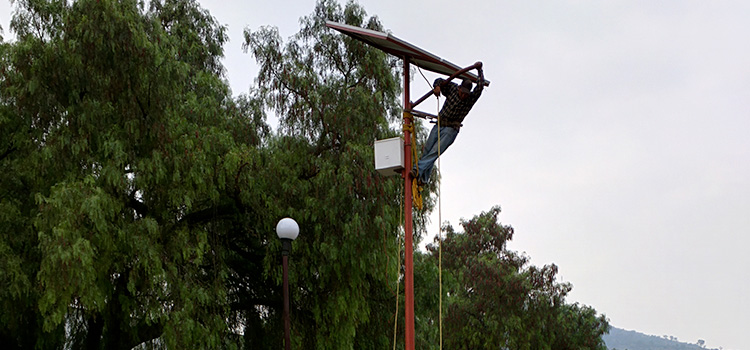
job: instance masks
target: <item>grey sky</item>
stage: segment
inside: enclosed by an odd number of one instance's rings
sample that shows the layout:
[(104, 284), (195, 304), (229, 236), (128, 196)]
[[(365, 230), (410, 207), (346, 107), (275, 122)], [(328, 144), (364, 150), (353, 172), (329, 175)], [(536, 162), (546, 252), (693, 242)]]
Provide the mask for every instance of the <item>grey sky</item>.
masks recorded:
[[(504, 1), (431, 1), (359, 0), (369, 15), (376, 15), (394, 35), (463, 67), (481, 59), (491, 84), (468, 117), (454, 145), (442, 158), (442, 218), (457, 226), (459, 218), (468, 218), (495, 205), (502, 205), (501, 221), (514, 227), (517, 233), (510, 248), (528, 253), (535, 265), (557, 263), (562, 278), (575, 286), (568, 300), (590, 305), (608, 316), (614, 326), (656, 335), (672, 335), (687, 343), (705, 339), (708, 346), (737, 350), (750, 350), (747, 329), (750, 325), (750, 236), (750, 21), (750, 1), (644, 0), (640, 1), (526, 0)], [(202, 4), (229, 29), (230, 42), (226, 46), (227, 77), (235, 94), (247, 92), (257, 71), (252, 58), (241, 51), (242, 29), (270, 25), (278, 27), (284, 39), (298, 31), (298, 19), (313, 12), (314, 0), (274, 1), (202, 0)], [(429, 85), (418, 74), (413, 81), (412, 96), (424, 94)], [(0, 4), (0, 22), (8, 38), (9, 2)], [(427, 111), (437, 111), (434, 98), (421, 105)]]

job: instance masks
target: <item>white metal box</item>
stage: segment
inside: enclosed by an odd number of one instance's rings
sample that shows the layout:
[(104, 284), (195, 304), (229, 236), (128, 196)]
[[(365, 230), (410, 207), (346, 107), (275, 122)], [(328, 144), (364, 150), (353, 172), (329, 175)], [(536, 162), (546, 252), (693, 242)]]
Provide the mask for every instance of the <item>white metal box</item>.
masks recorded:
[(393, 138), (381, 140), (376, 140), (374, 144), (375, 163), (375, 167), (378, 172), (384, 176), (399, 175), (404, 168), (404, 140), (400, 137)]

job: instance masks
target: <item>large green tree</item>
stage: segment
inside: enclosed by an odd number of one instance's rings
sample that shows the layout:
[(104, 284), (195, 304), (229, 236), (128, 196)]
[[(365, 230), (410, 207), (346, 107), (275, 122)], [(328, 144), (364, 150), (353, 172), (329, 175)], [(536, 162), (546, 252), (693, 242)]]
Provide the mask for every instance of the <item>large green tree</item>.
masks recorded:
[[(605, 317), (589, 307), (565, 302), (566, 296), (572, 288), (571, 284), (557, 282), (557, 265), (547, 265), (540, 268), (530, 264), (529, 257), (508, 249), (506, 244), (512, 239), (514, 232), (511, 226), (502, 225), (498, 220), (500, 207), (495, 207), (487, 212), (481, 213), (470, 220), (460, 221), (464, 232), (458, 232), (450, 225), (445, 225), (445, 235), (441, 252), (438, 245), (428, 245), (429, 259), (420, 259), (430, 266), (436, 265), (436, 261), (442, 254), (444, 290), (444, 344), (451, 349), (572, 349), (607, 350), (601, 336), (608, 331), (609, 325)], [(421, 297), (432, 307), (425, 311), (424, 319), (431, 323), (437, 323), (438, 309), (435, 295)], [(437, 279), (434, 269), (420, 268), (433, 277), (426, 282), (437, 288), (433, 281)], [(438, 343), (433, 334), (432, 343)]]
[(194, 1), (163, 0), (146, 4), (137, 1), (51, 0), (16, 1), (17, 10), (11, 25), (17, 40), (2, 45), (0, 137), (0, 271), (2, 314), (0, 337), (12, 347), (55, 347), (129, 349), (141, 343), (165, 344), (177, 347), (220, 347), (228, 338), (228, 271), (224, 257), (236, 212), (258, 210), (238, 201), (246, 183), (237, 181), (244, 161), (253, 158), (261, 139), (268, 130), (258, 104), (249, 99), (234, 100), (221, 77), (222, 44), (227, 40), (222, 27)]
[[(397, 177), (384, 178), (374, 171), (372, 145), (374, 140), (398, 135), (390, 124), (399, 119), (398, 98), (400, 84), (396, 61), (378, 50), (326, 28), (325, 19), (381, 31), (382, 27), (375, 16), (368, 18), (363, 9), (353, 2), (342, 7), (333, 1), (319, 1), (312, 15), (302, 18), (300, 31), (285, 44), (273, 26), (245, 32), (246, 49), (255, 57), (260, 69), (257, 79), (259, 96), (263, 96), (266, 106), (280, 117), (280, 134), (269, 139), (268, 148), (273, 155), (268, 164), (275, 173), (283, 174), (275, 197), (283, 200), (275, 205), (298, 220), (302, 230), (292, 253), (291, 285), (295, 286), (292, 321), (298, 347), (324, 349), (356, 348), (361, 349), (382, 349), (390, 344), (396, 271), (396, 234), (400, 216), (398, 193), (403, 180)], [(265, 267), (279, 281), (278, 256), (268, 254)]]

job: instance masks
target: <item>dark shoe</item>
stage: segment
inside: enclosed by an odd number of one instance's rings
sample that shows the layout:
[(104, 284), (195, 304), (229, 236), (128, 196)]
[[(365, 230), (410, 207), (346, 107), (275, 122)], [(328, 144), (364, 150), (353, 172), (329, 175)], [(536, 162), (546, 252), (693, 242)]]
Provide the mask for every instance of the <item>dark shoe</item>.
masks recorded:
[(410, 175), (412, 179), (414, 179), (418, 178), (417, 172), (416, 169), (412, 169), (410, 172)]

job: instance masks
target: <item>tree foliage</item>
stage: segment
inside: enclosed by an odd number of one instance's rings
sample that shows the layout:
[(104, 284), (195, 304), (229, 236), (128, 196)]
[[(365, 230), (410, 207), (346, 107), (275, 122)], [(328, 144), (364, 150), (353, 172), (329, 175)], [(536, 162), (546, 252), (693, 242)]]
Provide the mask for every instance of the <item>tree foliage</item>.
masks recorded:
[[(293, 216), (304, 229), (294, 248), (291, 279), (296, 343), (307, 348), (376, 348), (386, 343), (391, 311), (383, 306), (395, 299), (388, 281), (395, 276), (395, 239), (399, 218), (398, 181), (380, 176), (372, 169), (372, 140), (397, 134), (388, 125), (397, 115), (398, 78), (385, 54), (324, 30), (324, 18), (364, 25), (367, 14), (354, 3), (343, 9), (333, 2), (322, 2), (304, 23), (302, 31), (286, 47), (270, 27), (250, 35), (249, 48), (262, 67), (258, 90), (234, 100), (222, 78), (221, 56), (225, 29), (193, 1), (168, 0), (145, 3), (134, 1), (19, 1), (12, 26), (18, 41), (2, 44), (2, 130), (0, 153), (2, 205), (0, 255), (3, 311), (0, 332), (3, 342), (15, 347), (131, 348), (135, 346), (277, 348), (280, 343), (280, 288), (279, 243), (272, 229), (280, 217)], [(282, 116), (279, 133), (270, 133), (262, 110), (269, 109)], [(366, 21), (371, 29), (382, 29), (375, 18)]]
[[(512, 227), (503, 225), (498, 221), (499, 206), (460, 223), (465, 232), (456, 232), (450, 224), (445, 227), (445, 236), (441, 253), (436, 245), (427, 246), (433, 262), (442, 254), (444, 281), (446, 295), (444, 317), (444, 343), (450, 349), (606, 349), (601, 337), (608, 331), (608, 322), (604, 316), (599, 316), (591, 307), (565, 303), (565, 297), (572, 287), (569, 283), (556, 282), (557, 267), (553, 264), (540, 267), (530, 265), (529, 257), (507, 249), (507, 242), (512, 239), (514, 232)], [(438, 317), (434, 310), (427, 319)]]
[[(343, 8), (332, 1), (320, 1), (311, 15), (302, 19), (300, 31), (285, 44), (273, 26), (245, 32), (245, 47), (257, 60), (260, 70), (257, 80), (258, 93), (279, 117), (281, 134), (268, 140), (274, 166), (285, 178), (278, 206), (297, 219), (304, 229), (294, 247), (291, 284), (300, 287), (294, 295), (295, 307), (293, 321), (298, 347), (323, 349), (348, 348), (374, 349), (387, 346), (390, 334), (387, 330), (392, 313), (391, 306), (395, 297), (392, 292), (395, 275), (395, 240), (400, 214), (398, 194), (401, 179), (381, 177), (374, 171), (372, 141), (398, 135), (389, 125), (399, 117), (398, 108), (399, 78), (393, 68), (395, 61), (378, 50), (325, 28), (325, 19), (383, 31), (376, 17), (367, 18), (363, 9), (352, 2)], [(266, 256), (267, 272), (276, 262), (276, 257)]]
[(216, 347), (223, 343), (227, 329), (227, 268), (223, 256), (230, 233), (225, 217), (237, 212), (241, 159), (250, 158), (267, 130), (261, 111), (246, 100), (233, 100), (220, 75), (224, 29), (193, 1), (153, 1), (148, 8), (138, 1), (28, 1), (17, 1), (17, 13), (11, 24), (18, 41), (3, 45), (1, 144), (2, 258), (3, 307), (2, 338), (19, 347), (75, 347), (125, 349), (159, 338), (162, 344)]

